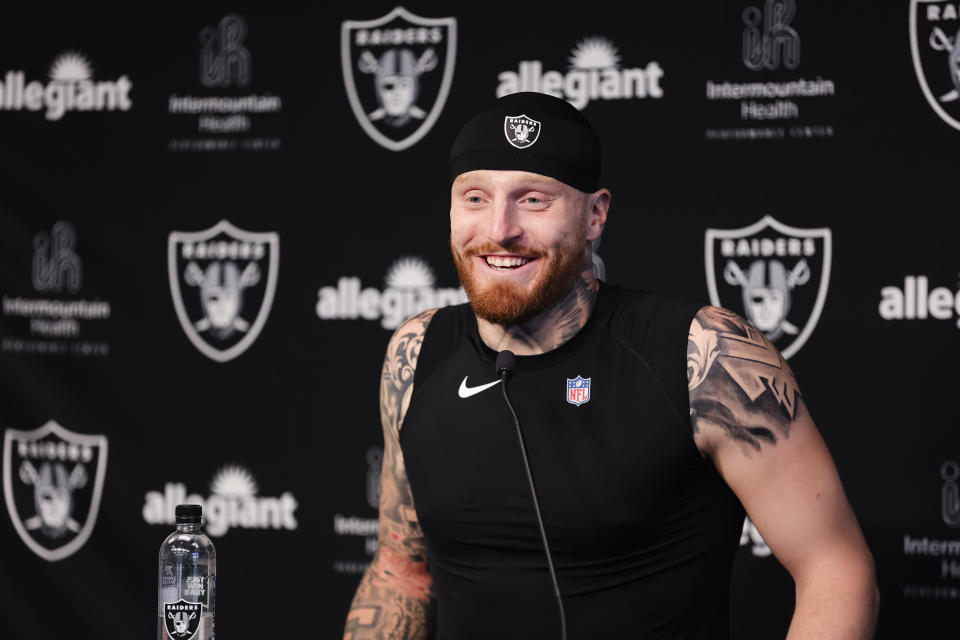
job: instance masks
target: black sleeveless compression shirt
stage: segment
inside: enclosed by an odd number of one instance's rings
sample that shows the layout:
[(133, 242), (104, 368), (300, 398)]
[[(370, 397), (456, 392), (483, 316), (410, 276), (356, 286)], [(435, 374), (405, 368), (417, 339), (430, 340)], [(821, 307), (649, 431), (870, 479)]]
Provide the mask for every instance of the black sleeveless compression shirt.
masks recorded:
[[(660, 295), (631, 292), (602, 284), (593, 314), (578, 334), (553, 352), (519, 358), (507, 390), (520, 420), (564, 604), (570, 640), (727, 638), (730, 570), (742, 527), (744, 510), (711, 463), (697, 452), (691, 431), (685, 363), (688, 328), (697, 308)], [(558, 613), (512, 418), (503, 396), (494, 371), (496, 354), (482, 342), (469, 304), (439, 309), (428, 326), (416, 369), (412, 398), (399, 436), (418, 517), (426, 539), (428, 560), (437, 598), (437, 640), (476, 640), (560, 638)]]

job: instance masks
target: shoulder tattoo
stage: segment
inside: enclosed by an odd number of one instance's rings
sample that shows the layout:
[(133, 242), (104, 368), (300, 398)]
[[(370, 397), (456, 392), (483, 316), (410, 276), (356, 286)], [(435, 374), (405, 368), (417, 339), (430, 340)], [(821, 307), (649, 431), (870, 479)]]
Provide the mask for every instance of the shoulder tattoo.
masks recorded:
[(384, 428), (389, 428), (394, 437), (398, 436), (400, 425), (407, 407), (412, 389), (416, 365), (427, 326), (436, 310), (432, 309), (421, 313), (404, 322), (390, 340), (385, 357), (381, 374), (380, 397), (380, 410)]
[(695, 434), (707, 423), (721, 428), (727, 435), (740, 441), (757, 451), (762, 451), (762, 444), (775, 445), (779, 436), (788, 437), (790, 428), (797, 416), (802, 397), (792, 371), (780, 353), (761, 332), (736, 314), (721, 308), (704, 307), (692, 322), (688, 338), (687, 365), (691, 420)]

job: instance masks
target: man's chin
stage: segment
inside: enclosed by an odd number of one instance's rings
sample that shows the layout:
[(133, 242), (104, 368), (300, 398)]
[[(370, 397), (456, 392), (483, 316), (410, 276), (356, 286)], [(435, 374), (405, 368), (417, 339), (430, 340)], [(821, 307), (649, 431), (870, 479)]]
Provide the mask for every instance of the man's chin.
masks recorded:
[(529, 292), (516, 285), (504, 283), (499, 283), (482, 288), (474, 287), (467, 288), (468, 297), (474, 312), (478, 317), (495, 324), (503, 326), (509, 326), (521, 324), (541, 313), (544, 301), (540, 291)]
[[(580, 251), (572, 250), (563, 251), (554, 257), (540, 256), (535, 274), (527, 274), (521, 279), (510, 278), (510, 274), (489, 274), (477, 273), (472, 269), (477, 265), (470, 262), (471, 255), (464, 259), (454, 250), (453, 254), (458, 273), (474, 312), (479, 318), (504, 327), (525, 323), (539, 315), (558, 300), (572, 286), (582, 270), (584, 262), (584, 249)], [(530, 269), (534, 265), (527, 265), (524, 269)]]

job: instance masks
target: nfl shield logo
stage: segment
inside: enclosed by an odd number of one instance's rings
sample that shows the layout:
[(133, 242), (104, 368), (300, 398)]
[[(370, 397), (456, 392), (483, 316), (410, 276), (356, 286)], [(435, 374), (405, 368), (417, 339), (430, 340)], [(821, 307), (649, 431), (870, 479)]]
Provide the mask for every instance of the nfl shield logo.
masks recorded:
[(705, 260), (707, 283), (711, 304), (738, 312), (755, 326), (788, 358), (798, 351), (812, 334), (824, 307), (830, 276), (832, 249), (832, 235), (829, 228), (809, 229), (794, 228), (781, 223), (769, 215), (747, 227), (732, 230), (707, 229), (705, 241)]
[(568, 403), (578, 406), (590, 401), (591, 378), (584, 378), (579, 375), (574, 379), (567, 379), (567, 395), (566, 399)]
[(932, 109), (947, 123), (956, 129), (960, 129), (960, 18), (957, 0), (911, 0), (909, 17), (911, 51), (915, 71), (922, 91)]
[(107, 458), (107, 438), (102, 435), (88, 435), (71, 432), (52, 420), (33, 431), (5, 430), (3, 447), (3, 488), (8, 511), (15, 529), (28, 548), (45, 560), (56, 561), (68, 557), (82, 547), (91, 535), (98, 514), (104, 483)]
[(223, 219), (211, 228), (195, 232), (174, 231), (170, 234), (168, 244), (168, 271), (171, 293), (179, 321), (188, 338), (201, 353), (218, 362), (225, 362), (239, 356), (256, 340), (268, 317), (275, 294), (279, 256), (279, 238), (276, 232), (255, 233), (240, 229)]
[(399, 6), (385, 15), (370, 21), (347, 20), (341, 24), (341, 63), (347, 95), (354, 114), (362, 128), (375, 142), (392, 151), (401, 151), (414, 145), (429, 132), (443, 110), (452, 82), (456, 51), (456, 19), (452, 17), (442, 18), (426, 18), (415, 15)]

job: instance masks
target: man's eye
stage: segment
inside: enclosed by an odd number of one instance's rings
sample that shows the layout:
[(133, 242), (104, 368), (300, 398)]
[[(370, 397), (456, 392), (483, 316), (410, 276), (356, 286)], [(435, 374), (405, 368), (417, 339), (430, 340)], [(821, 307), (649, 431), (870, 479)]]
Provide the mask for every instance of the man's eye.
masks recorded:
[(543, 201), (539, 198), (534, 196), (530, 196), (525, 199), (526, 202), (530, 204), (538, 204), (542, 202)]
[(482, 201), (480, 196), (469, 196), (467, 199), (468, 202), (474, 204), (478, 204)]

